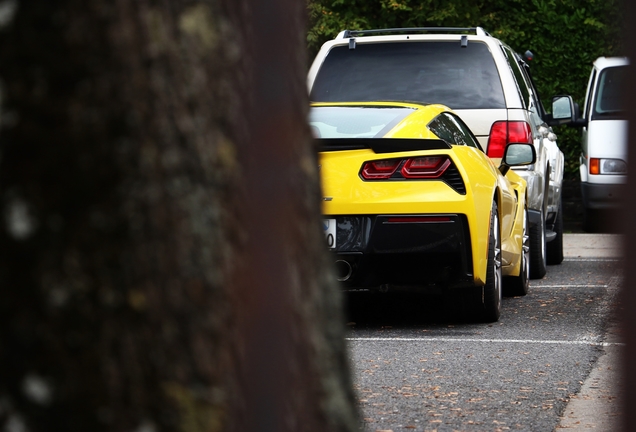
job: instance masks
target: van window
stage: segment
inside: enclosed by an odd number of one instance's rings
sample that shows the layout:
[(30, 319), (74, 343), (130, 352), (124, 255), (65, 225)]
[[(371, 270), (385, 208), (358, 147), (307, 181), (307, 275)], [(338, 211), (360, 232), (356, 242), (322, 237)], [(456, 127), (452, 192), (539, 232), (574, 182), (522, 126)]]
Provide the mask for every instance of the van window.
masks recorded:
[(603, 119), (626, 118), (626, 114), (624, 109), (622, 93), (627, 71), (627, 67), (623, 66), (605, 68), (601, 72), (598, 79), (598, 87), (593, 107), (592, 119)]
[(440, 103), (455, 109), (506, 108), (501, 82), (492, 54), (486, 44), (472, 41), (463, 49), (457, 41), (450, 42), (401, 42), (365, 44), (360, 42), (354, 50), (346, 46), (336, 46), (330, 50), (315, 79), (309, 99), (316, 102), (407, 101), (422, 103)]

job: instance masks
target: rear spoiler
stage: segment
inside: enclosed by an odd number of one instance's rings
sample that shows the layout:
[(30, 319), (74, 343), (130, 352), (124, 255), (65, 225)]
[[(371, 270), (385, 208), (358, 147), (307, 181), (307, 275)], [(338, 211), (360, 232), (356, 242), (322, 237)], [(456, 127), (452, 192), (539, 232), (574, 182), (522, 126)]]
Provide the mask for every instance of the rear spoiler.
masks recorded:
[(422, 139), (388, 138), (334, 138), (330, 139), (316, 139), (319, 151), (332, 151), (351, 150), (370, 149), (377, 153), (387, 153), (430, 150), (447, 150), (453, 148), (446, 141), (439, 139)]

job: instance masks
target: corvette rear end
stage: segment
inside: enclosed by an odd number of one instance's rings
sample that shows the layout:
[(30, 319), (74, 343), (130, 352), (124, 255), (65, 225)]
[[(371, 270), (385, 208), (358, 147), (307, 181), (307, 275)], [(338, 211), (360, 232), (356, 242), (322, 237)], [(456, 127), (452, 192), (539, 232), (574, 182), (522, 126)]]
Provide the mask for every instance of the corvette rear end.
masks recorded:
[(441, 105), (422, 105), (392, 102), (359, 103), (315, 104), (311, 110), (310, 125), (320, 147), (320, 170), (323, 193), (324, 228), (328, 246), (334, 255), (338, 280), (346, 287), (383, 290), (401, 288), (445, 292), (474, 287), (463, 292), (477, 294), (484, 320), (498, 320), (504, 278), (514, 294), (525, 294), (528, 284), (526, 183), (509, 166), (533, 163), (537, 156), (529, 144), (511, 144), (506, 150), (503, 165), (498, 168), (485, 154), (473, 134), (451, 110)]

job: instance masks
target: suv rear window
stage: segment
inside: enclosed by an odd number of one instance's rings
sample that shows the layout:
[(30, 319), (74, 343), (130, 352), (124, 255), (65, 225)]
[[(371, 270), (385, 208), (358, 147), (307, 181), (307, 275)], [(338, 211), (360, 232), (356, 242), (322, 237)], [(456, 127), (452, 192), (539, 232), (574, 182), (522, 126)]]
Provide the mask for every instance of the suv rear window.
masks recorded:
[(422, 103), (440, 103), (455, 109), (505, 108), (505, 101), (499, 75), (491, 53), (485, 43), (472, 41), (465, 47), (461, 47), (459, 41), (445, 42), (402, 42), (365, 44), (359, 42), (354, 50), (346, 46), (338, 46), (331, 49), (317, 75), (309, 98), (315, 102), (378, 101), (410, 101)]
[(626, 81), (627, 66), (619, 66), (603, 69), (599, 76), (598, 88), (595, 101), (593, 108), (592, 119), (619, 119), (626, 118), (626, 113), (623, 104), (623, 97), (622, 95), (623, 85)]

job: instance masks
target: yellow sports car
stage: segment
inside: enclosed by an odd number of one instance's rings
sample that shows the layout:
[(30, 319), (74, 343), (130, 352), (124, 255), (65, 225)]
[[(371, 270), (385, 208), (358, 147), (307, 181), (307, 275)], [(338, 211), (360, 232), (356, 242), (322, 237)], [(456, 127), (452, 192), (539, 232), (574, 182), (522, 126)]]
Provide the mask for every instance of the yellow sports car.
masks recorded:
[(387, 102), (329, 103), (313, 104), (310, 111), (310, 127), (320, 146), (320, 169), (323, 192), (324, 229), (328, 245), (335, 257), (337, 277), (346, 287), (385, 290), (391, 288), (427, 289), (431, 287), (449, 294), (458, 294), (466, 299), (480, 320), (490, 322), (499, 320), (502, 294), (523, 295), (527, 293), (529, 273), (526, 197), (526, 183), (509, 167), (534, 163), (536, 159), (534, 147), (528, 144), (509, 144), (499, 167), (484, 153), (477, 140), (461, 119), (445, 106)]

